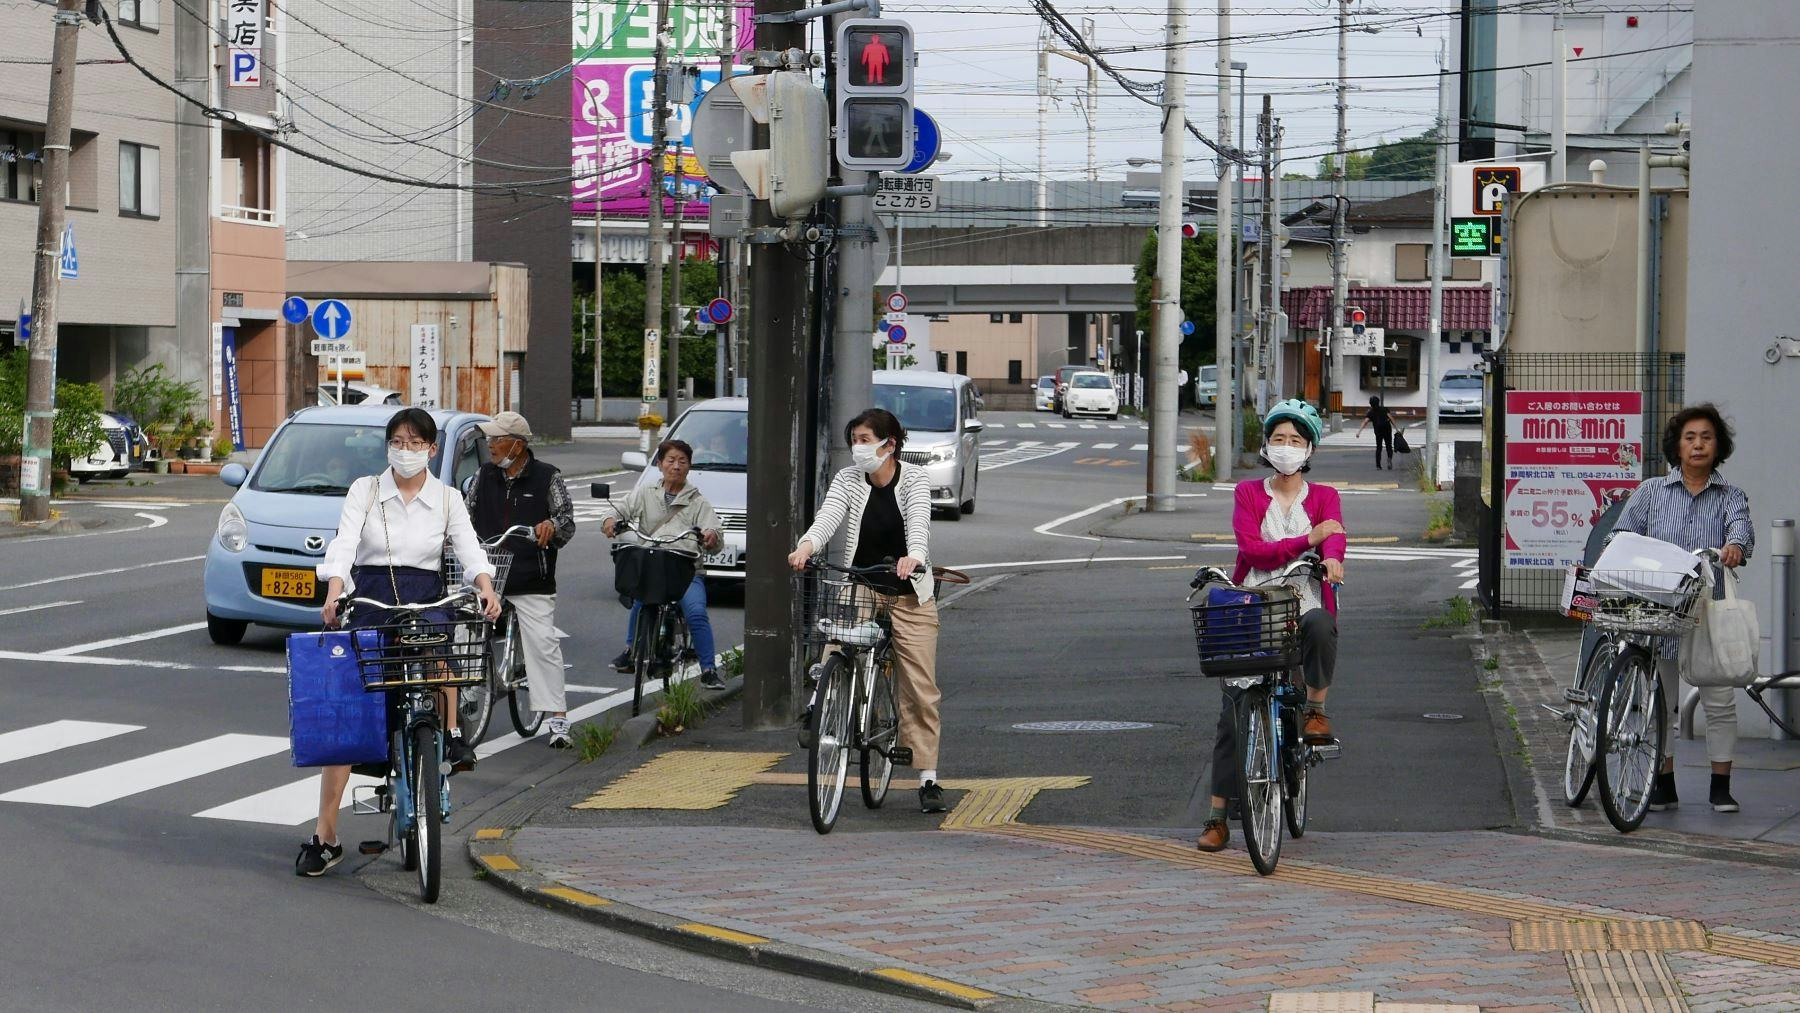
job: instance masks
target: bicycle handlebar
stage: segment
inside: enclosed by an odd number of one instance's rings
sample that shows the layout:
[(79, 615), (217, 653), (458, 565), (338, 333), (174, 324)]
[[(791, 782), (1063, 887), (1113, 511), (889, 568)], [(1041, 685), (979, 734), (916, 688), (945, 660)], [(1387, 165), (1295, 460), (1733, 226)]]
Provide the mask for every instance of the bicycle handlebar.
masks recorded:
[(535, 539), (535, 530), (525, 525), (514, 525), (490, 539), (482, 542), (484, 548), (498, 548), (506, 539), (516, 536), (526, 537)]

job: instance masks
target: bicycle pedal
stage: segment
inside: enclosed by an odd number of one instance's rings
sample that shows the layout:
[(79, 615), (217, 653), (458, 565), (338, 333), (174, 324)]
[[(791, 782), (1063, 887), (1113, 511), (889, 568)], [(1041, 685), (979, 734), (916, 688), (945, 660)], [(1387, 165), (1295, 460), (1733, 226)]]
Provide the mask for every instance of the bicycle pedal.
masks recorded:
[(889, 760), (895, 765), (909, 767), (913, 765), (913, 751), (908, 747), (896, 747), (891, 748), (887, 754)]
[(377, 840), (369, 840), (360, 843), (358, 849), (359, 853), (366, 856), (382, 855), (389, 847), (388, 842)]
[(1576, 688), (1569, 688), (1564, 690), (1563, 694), (1565, 701), (1579, 705), (1588, 705), (1591, 701), (1591, 695), (1588, 691)]
[(1310, 747), (1314, 756), (1321, 760), (1335, 759), (1340, 757), (1342, 749), (1341, 743), (1335, 742), (1327, 745), (1316, 745)]

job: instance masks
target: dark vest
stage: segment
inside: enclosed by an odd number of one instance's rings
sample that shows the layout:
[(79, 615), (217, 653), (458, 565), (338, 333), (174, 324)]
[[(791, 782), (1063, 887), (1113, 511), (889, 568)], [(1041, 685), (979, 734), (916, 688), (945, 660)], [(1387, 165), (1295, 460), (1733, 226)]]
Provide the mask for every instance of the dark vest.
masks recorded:
[[(491, 462), (483, 465), (477, 474), (475, 506), (470, 518), (475, 532), (485, 541), (515, 524), (533, 528), (540, 522), (551, 519), (551, 488), (558, 469), (533, 457), (509, 486), (503, 471)], [(516, 535), (501, 546), (513, 553), (511, 569), (504, 589), (506, 594), (555, 594), (556, 547), (539, 548), (534, 539)]]

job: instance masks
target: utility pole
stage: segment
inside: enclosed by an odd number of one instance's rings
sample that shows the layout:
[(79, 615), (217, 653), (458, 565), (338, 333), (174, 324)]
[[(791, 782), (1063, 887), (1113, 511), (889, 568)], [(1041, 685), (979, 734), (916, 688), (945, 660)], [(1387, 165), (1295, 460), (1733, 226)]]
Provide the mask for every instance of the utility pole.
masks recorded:
[(674, 214), (670, 227), (673, 236), (670, 252), (671, 274), (670, 279), (671, 295), (666, 335), (668, 356), (665, 372), (668, 385), (666, 420), (672, 424), (680, 409), (679, 401), (681, 386), (679, 355), (680, 335), (683, 325), (683, 292), (681, 282), (684, 237), (683, 230), (684, 196), (681, 144), (679, 138), (676, 142), (675, 167), (673, 174), (675, 187)]
[(1280, 268), (1280, 249), (1279, 238), (1280, 218), (1276, 179), (1280, 167), (1274, 156), (1274, 124), (1271, 95), (1264, 94), (1263, 107), (1259, 120), (1258, 135), (1263, 153), (1262, 169), (1264, 178), (1263, 195), (1262, 261), (1263, 265), (1261, 318), (1263, 334), (1268, 347), (1273, 349), (1271, 356), (1279, 361), (1282, 351), (1279, 338), (1279, 308), (1275, 296), (1275, 288)]
[[(800, 620), (785, 558), (803, 532), (810, 507), (809, 476), (815, 465), (806, 450), (810, 443), (815, 395), (808, 383), (809, 264), (783, 243), (759, 247), (750, 265), (750, 351), (749, 454), (747, 483), (748, 549), (745, 600), (745, 682), (743, 692), (743, 717), (746, 728), (769, 729), (791, 724), (798, 715), (801, 655), (794, 640)], [(770, 52), (805, 48), (805, 22), (756, 23), (756, 50)], [(756, 15), (802, 10), (806, 0), (755, 0)], [(752, 229), (769, 229), (779, 225), (766, 201), (752, 201)], [(769, 125), (757, 124), (752, 141), (760, 149), (769, 145)]]
[[(734, 72), (736, 9), (728, 0), (721, 0), (719, 7), (721, 31), (718, 55), (720, 71), (718, 86), (728, 88)], [(716, 343), (714, 397), (725, 397), (732, 394), (730, 352), (730, 337), (736, 330), (734, 323), (716, 325), (714, 331)], [(735, 265), (741, 248), (735, 238), (718, 243), (715, 263), (718, 282), (724, 297), (736, 307), (738, 300), (735, 285)]]
[[(1232, 306), (1236, 242), (1234, 212), (1236, 177), (1236, 161), (1222, 156), (1217, 160), (1217, 176), (1215, 316), (1216, 397), (1214, 450), (1216, 482), (1231, 481), (1235, 461), (1238, 428), (1234, 379), (1234, 332)], [(1217, 134), (1220, 145), (1227, 145), (1232, 135), (1231, 112), (1230, 0), (1219, 0), (1217, 19), (1219, 41), (1217, 55)]]
[(1549, 168), (1549, 183), (1554, 184), (1565, 183), (1568, 163), (1566, 117), (1567, 91), (1567, 49), (1565, 31), (1565, 0), (1558, 0), (1553, 23), (1552, 39), (1551, 98), (1551, 146), (1553, 150)]
[[(1093, 58), (1083, 55), (1081, 59), (1087, 70), (1087, 91), (1085, 96), (1087, 129), (1087, 177), (1089, 182), (1097, 182), (1099, 178), (1097, 158), (1098, 76), (1098, 63)], [(1083, 19), (1083, 36), (1090, 51), (1096, 47), (1096, 23), (1094, 18), (1087, 17)]]
[(1285, 365), (1283, 342), (1286, 334), (1286, 317), (1283, 307), (1283, 247), (1281, 240), (1282, 181), (1281, 176), (1283, 128), (1279, 120), (1272, 115), (1272, 100), (1266, 97), (1265, 102), (1271, 110), (1271, 130), (1273, 153), (1270, 159), (1269, 194), (1272, 225), (1271, 231), (1273, 246), (1271, 289), (1271, 332), (1275, 363), (1274, 369), (1275, 399), (1280, 401)]
[(1331, 396), (1342, 368), (1339, 335), (1344, 322), (1347, 297), (1346, 233), (1348, 136), (1347, 127), (1348, 54), (1347, 49), (1351, 0), (1339, 0), (1336, 99), (1336, 150), (1333, 163), (1332, 190), (1335, 205), (1332, 230), (1333, 293), (1330, 318), (1321, 352), (1323, 414), (1330, 420), (1332, 416)]
[(21, 464), (19, 521), (32, 522), (48, 521), (52, 468), (52, 445), (55, 410), (55, 366), (58, 336), (57, 306), (59, 291), (61, 250), (65, 221), (78, 34), (81, 18), (79, 0), (58, 0), (55, 14), (50, 87), (43, 154), (45, 173), (40, 198), (36, 258), (34, 263), (32, 319)]
[[(652, 136), (647, 236), (644, 359), (642, 401), (640, 408), (640, 451), (649, 455), (656, 434), (641, 421), (651, 414), (659, 392), (661, 343), (664, 244), (663, 183), (666, 146), (669, 0), (657, 0), (655, 9)], [(673, 421), (673, 395), (665, 424)]]
[(1447, 259), (1445, 247), (1448, 153), (1445, 134), (1447, 122), (1446, 105), (1448, 95), (1447, 42), (1440, 39), (1437, 121), (1437, 145), (1433, 200), (1433, 229), (1429, 260), (1431, 280), (1428, 329), (1424, 361), (1426, 373), (1426, 433), (1424, 462), (1427, 477), (1435, 485), (1443, 479), (1437, 469), (1439, 458), (1438, 446), (1440, 434), (1437, 407), (1440, 387), (1439, 360), (1442, 332), (1443, 281)]
[(1040, 25), (1037, 58), (1036, 92), (1037, 96), (1037, 164), (1036, 197), (1037, 223), (1040, 227), (1048, 225), (1048, 121), (1051, 96), (1051, 84), (1048, 67), (1051, 47), (1051, 40), (1048, 25)]
[(1182, 239), (1181, 226), (1185, 195), (1184, 170), (1185, 88), (1183, 60), (1186, 23), (1185, 0), (1169, 0), (1167, 17), (1160, 190), (1159, 199), (1156, 291), (1154, 295), (1153, 377), (1147, 509), (1159, 512), (1173, 511), (1178, 414), (1176, 374), (1180, 340)]
[(594, 221), (594, 301), (591, 316), (592, 320), (593, 348), (594, 421), (597, 426), (603, 422), (603, 373), (602, 369), (603, 349), (603, 265), (601, 240), (602, 236), (603, 200), (596, 175)]

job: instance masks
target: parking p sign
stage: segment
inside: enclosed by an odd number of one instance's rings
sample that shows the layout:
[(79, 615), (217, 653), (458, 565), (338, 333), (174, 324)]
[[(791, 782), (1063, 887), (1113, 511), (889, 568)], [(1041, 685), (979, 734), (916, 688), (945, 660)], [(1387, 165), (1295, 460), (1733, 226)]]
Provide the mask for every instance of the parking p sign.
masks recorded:
[(230, 74), (228, 87), (259, 87), (261, 83), (259, 54), (256, 50), (242, 49), (230, 49), (228, 58)]

